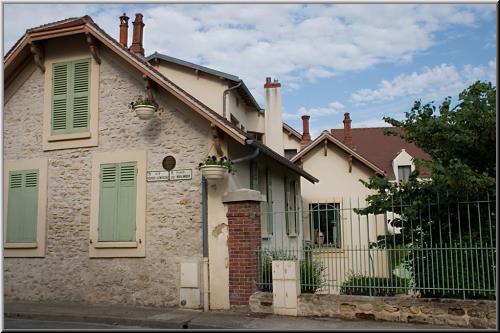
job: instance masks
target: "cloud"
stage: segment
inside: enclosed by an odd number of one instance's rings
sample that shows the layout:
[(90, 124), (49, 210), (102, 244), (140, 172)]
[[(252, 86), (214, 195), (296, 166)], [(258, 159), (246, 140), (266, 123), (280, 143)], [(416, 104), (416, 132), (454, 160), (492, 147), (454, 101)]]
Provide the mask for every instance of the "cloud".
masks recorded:
[(361, 89), (351, 94), (351, 101), (359, 104), (392, 100), (399, 97), (419, 95), (423, 99), (432, 99), (454, 95), (474, 82), (478, 80), (484, 80), (496, 82), (496, 65), (493, 59), (485, 65), (474, 66), (469, 64), (463, 66), (461, 70), (457, 69), (454, 65), (444, 64), (430, 68), (425, 66), (420, 73), (414, 72), (410, 74), (401, 74), (391, 80), (382, 80), (377, 89)]
[(133, 18), (133, 13), (142, 12), (145, 16), (144, 45), (147, 54), (156, 51), (236, 75), (243, 79), (260, 102), (262, 100), (260, 91), (265, 77), (270, 76), (281, 80), (284, 91), (298, 89), (306, 83), (328, 78), (338, 73), (364, 70), (382, 63), (408, 63), (417, 54), (424, 52), (437, 43), (436, 33), (454, 26), (472, 26), (495, 10), (493, 5), (466, 6), (443, 4), (422, 5), (408, 4), (379, 4), (373, 5), (337, 4), (162, 4), (66, 4), (62, 5), (4, 4), (4, 40), (6, 49), (10, 48), (27, 28), (73, 16), (91, 15), (98, 24), (112, 36), (118, 38), (118, 17), (125, 11)]
[(296, 114), (297, 115), (309, 115), (312, 117), (320, 117), (325, 116), (334, 115), (338, 114), (340, 109), (344, 108), (343, 104), (337, 101), (336, 101), (329, 103), (327, 106), (323, 107), (314, 107), (308, 108), (304, 107), (300, 107)]

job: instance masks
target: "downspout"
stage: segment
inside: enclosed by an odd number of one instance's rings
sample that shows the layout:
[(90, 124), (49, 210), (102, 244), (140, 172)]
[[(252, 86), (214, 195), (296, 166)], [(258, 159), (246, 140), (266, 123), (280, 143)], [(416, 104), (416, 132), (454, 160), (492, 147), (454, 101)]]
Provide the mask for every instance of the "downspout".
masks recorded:
[(226, 97), (229, 92), (234, 89), (238, 88), (243, 82), (241, 79), (238, 84), (227, 89), (223, 92), (223, 117), (226, 118)]
[(207, 188), (207, 181), (205, 177), (202, 177), (201, 188), (202, 186), (202, 241), (203, 245), (202, 249), (203, 255), (203, 308), (205, 312), (209, 310), (209, 269), (208, 246), (208, 211)]

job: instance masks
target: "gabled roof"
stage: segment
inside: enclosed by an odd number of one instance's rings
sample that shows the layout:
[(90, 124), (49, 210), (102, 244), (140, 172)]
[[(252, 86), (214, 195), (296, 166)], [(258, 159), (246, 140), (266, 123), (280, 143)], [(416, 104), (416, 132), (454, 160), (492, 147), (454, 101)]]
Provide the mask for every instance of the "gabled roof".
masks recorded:
[(289, 133), (294, 136), (300, 141), (302, 140), (302, 134), (301, 134), (296, 130), (289, 125), (283, 122), (283, 129), (287, 131)]
[(242, 84), (236, 89), (244, 99), (245, 103), (249, 106), (255, 107), (259, 111), (263, 111), (243, 81), (237, 76), (223, 72), (212, 69), (207, 67), (196, 64), (180, 59), (156, 52), (145, 58), (149, 63), (155, 59), (160, 59), (164, 61), (172, 63), (185, 67), (197, 70), (216, 77), (226, 79), (236, 84), (241, 82)]
[(63, 36), (84, 33), (88, 33), (104, 44), (134, 67), (159, 85), (182, 101), (193, 110), (209, 121), (214, 124), (241, 144), (245, 144), (247, 134), (210, 108), (175, 84), (158, 71), (143, 58), (130, 51), (100, 28), (89, 16), (85, 16), (78, 18), (72, 18), (43, 25), (32, 29), (28, 29), (25, 34), (13, 47), (7, 54), (4, 61), (4, 79), (7, 81), (11, 75), (13, 75), (17, 67), (22, 65), (25, 60), (20, 58), (27, 58), (31, 55), (29, 49), (29, 44), (34, 41)]
[(313, 148), (320, 144), (325, 140), (327, 140), (332, 143), (336, 145), (341, 149), (361, 162), (378, 174), (381, 175), (385, 175), (385, 172), (379, 167), (368, 160), (363, 156), (349, 147), (339, 140), (333, 136), (329, 132), (325, 130), (320, 135), (301, 150), (294, 156), (290, 160), (295, 163), (308, 153), (313, 150)]
[[(385, 171), (388, 178), (394, 181), (395, 177), (392, 165), (392, 161), (403, 149), (414, 158), (426, 160), (431, 160), (430, 156), (414, 144), (407, 142), (398, 136), (392, 136), (384, 135), (384, 131), (387, 129), (400, 133), (404, 130), (400, 128), (388, 127), (376, 127), (372, 128), (351, 128), (353, 146), (357, 152), (376, 165)], [(338, 141), (343, 141), (344, 137), (344, 129), (333, 129), (333, 135)], [(420, 168), (420, 176), (425, 178), (429, 176), (427, 168)]]
[[(171, 81), (157, 70), (142, 57), (130, 51), (116, 40), (110, 36), (93, 21), (89, 15), (78, 18), (71, 18), (39, 26), (35, 28), (29, 29), (25, 33), (7, 53), (4, 59), (4, 82), (8, 82), (9, 78), (15, 74), (18, 68), (22, 67), (31, 56), (30, 50), (30, 43), (36, 41), (58, 37), (85, 33), (90, 35), (114, 52), (143, 74), (184, 103), (191, 109), (219, 128), (238, 142), (243, 145), (249, 144), (246, 139), (251, 139), (249, 135)], [(292, 170), (298, 172), (295, 165), (286, 159), (277, 159), (280, 163)], [(318, 180), (303, 170), (299, 174), (311, 181)], [(268, 156), (275, 158), (271, 152)], [(271, 150), (266, 146), (262, 145), (267, 150)]]

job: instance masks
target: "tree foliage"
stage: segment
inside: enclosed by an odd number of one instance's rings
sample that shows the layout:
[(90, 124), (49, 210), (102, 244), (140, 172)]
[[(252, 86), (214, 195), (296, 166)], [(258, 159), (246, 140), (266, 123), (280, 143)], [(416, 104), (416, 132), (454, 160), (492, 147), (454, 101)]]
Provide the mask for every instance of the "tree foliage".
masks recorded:
[[(465, 288), (462, 270), (489, 272), (493, 267), (493, 257), (490, 262), (478, 260), (476, 265), (471, 261), (457, 261), (445, 267), (443, 262), (437, 269), (419, 269), (429, 264), (429, 258), (440, 253), (436, 251), (421, 252), (414, 249), (475, 246), (482, 249), (496, 246), (496, 212), (494, 203), (496, 191), (496, 90), (491, 83), (477, 81), (459, 94), (458, 103), (451, 108), (451, 97), (446, 98), (437, 109), (433, 102), (426, 104), (416, 101), (412, 109), (405, 114), (405, 119), (401, 121), (388, 117), (383, 118), (386, 122), (402, 131), (387, 130), (385, 134), (399, 136), (406, 141), (414, 144), (430, 155), (430, 160), (416, 160), (417, 170), (411, 173), (407, 183), (394, 183), (385, 178), (373, 177), (367, 182), (360, 180), (368, 188), (377, 192), (367, 198), (367, 207), (356, 211), (360, 214), (384, 214), (393, 217), (392, 226), (403, 228), (400, 234), (389, 236), (380, 236), (375, 246), (388, 248), (405, 247), (411, 250), (407, 258), (416, 267), (415, 276), (417, 287), (424, 288), (431, 280), (440, 284), (450, 283), (450, 273), (457, 271), (452, 283)], [(428, 170), (429, 178), (421, 180), (418, 169), (424, 167)], [(428, 295), (446, 297), (446, 293), (436, 290), (431, 290)], [(486, 251), (480, 256), (484, 259)], [(471, 256), (472, 252), (464, 257)]]

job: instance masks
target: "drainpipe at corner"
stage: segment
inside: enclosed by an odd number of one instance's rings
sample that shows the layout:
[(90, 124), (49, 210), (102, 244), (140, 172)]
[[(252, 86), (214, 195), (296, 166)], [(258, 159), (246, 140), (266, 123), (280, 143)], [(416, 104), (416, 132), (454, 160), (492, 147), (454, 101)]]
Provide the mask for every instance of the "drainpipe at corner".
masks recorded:
[(208, 245), (208, 211), (207, 188), (207, 181), (205, 177), (202, 177), (201, 188), (202, 186), (202, 237), (203, 249), (202, 247), (203, 255), (203, 309), (205, 312), (209, 311), (209, 273), (209, 268)]

